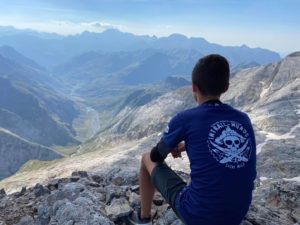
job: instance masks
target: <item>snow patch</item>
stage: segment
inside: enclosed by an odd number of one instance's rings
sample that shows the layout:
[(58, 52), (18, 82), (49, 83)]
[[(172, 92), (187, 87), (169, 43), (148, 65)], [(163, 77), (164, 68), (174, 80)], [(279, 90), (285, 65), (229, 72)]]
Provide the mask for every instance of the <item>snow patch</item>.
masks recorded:
[(300, 182), (300, 176), (296, 177), (290, 178), (283, 178), (284, 180), (289, 181), (293, 181)]
[(259, 132), (265, 135), (266, 137), (265, 141), (261, 143), (256, 146), (256, 153), (258, 154), (262, 152), (262, 148), (269, 142), (267, 141), (274, 140), (278, 140), (291, 139), (296, 138), (294, 134), (297, 128), (300, 128), (300, 122), (298, 122), (298, 124), (292, 127), (289, 132), (286, 133), (281, 135), (276, 134), (271, 132), (261, 131)]
[(260, 93), (260, 98), (263, 98), (267, 93), (270, 89), (271, 85), (269, 87), (265, 88), (263, 88), (261, 94)]
[(267, 142), (266, 140), (265, 142), (261, 143), (256, 146), (256, 154), (258, 154), (262, 151), (263, 145), (264, 147), (267, 143)]
[(273, 178), (261, 177), (260, 176), (260, 180), (263, 181), (268, 180)]

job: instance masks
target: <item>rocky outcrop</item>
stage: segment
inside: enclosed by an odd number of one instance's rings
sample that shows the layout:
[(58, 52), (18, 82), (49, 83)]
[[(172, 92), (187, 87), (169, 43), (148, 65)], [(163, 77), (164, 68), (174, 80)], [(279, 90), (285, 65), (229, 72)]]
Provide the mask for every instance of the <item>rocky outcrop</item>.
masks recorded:
[[(54, 225), (71, 224), (81, 225), (85, 224), (92, 225), (100, 224), (104, 225), (123, 224), (126, 222), (126, 216), (139, 206), (139, 188), (137, 184), (137, 179), (129, 181), (101, 175), (88, 175), (85, 171), (73, 172), (72, 177), (53, 180), (44, 186), (38, 184), (34, 187), (26, 189), (25, 187), (19, 192), (9, 195), (1, 194), (0, 203), (0, 222), (7, 225), (16, 224), (23, 225), (50, 224)], [(154, 199), (153, 216), (154, 224), (172, 224), (176, 221), (180, 224), (175, 215), (168, 205), (157, 192)]]
[[(89, 174), (84, 171), (77, 171), (73, 173), (71, 177), (52, 180), (44, 186), (39, 184), (31, 188), (24, 188), (19, 192), (7, 196), (3, 190), (0, 191), (0, 224), (10, 225), (14, 224), (23, 225), (63, 225), (61, 224), (88, 225), (100, 225), (126, 224), (126, 216), (139, 207), (139, 188), (136, 176), (135, 179), (126, 176), (122, 177), (113, 177), (114, 169), (106, 174)], [(291, 225), (300, 222), (299, 214), (300, 206), (300, 184), (296, 182), (275, 180), (261, 182), (254, 192), (253, 203), (242, 225)], [(158, 192), (156, 192), (153, 202), (152, 216), (154, 225), (182, 225), (173, 211)], [(183, 179), (188, 179), (188, 175), (180, 172)]]
[(272, 180), (264, 182), (258, 187), (254, 193), (253, 200), (252, 204), (248, 213), (245, 219), (250, 222), (254, 225), (258, 224), (261, 225), (286, 225), (291, 224), (295, 225), (300, 223), (300, 183), (295, 181)]

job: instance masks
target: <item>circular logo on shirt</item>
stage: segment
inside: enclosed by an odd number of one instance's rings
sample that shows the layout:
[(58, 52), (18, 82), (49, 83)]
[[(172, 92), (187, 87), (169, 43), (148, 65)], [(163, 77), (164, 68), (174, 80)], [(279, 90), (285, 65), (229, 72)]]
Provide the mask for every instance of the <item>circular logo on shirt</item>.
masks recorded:
[(251, 153), (252, 149), (249, 134), (245, 128), (239, 123), (235, 121), (218, 121), (211, 126), (208, 137), (208, 146), (210, 151), (213, 156), (219, 163), (224, 165), (229, 168), (234, 169), (240, 168), (244, 166), (250, 158)]

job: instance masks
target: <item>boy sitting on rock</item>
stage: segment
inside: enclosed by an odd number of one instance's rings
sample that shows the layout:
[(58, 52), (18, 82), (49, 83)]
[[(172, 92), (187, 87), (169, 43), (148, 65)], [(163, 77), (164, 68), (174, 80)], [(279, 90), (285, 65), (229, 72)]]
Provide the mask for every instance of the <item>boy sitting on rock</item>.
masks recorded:
[[(171, 206), (180, 220), (187, 225), (239, 225), (247, 212), (252, 199), (252, 192), (256, 175), (256, 146), (254, 132), (249, 117), (244, 113), (220, 101), (220, 96), (228, 90), (230, 73), (228, 61), (220, 55), (208, 55), (197, 62), (192, 73), (192, 87), (193, 95), (199, 106), (179, 113), (172, 119), (167, 127), (161, 140), (150, 152), (142, 155), (139, 179), (141, 200), (141, 211), (130, 214), (129, 221), (133, 224), (151, 224), (151, 207), (155, 190), (156, 188)], [(190, 164), (191, 174), (190, 172), (191, 182), (187, 185), (164, 161), (170, 152), (174, 158), (180, 157), (182, 151), (186, 151)]]

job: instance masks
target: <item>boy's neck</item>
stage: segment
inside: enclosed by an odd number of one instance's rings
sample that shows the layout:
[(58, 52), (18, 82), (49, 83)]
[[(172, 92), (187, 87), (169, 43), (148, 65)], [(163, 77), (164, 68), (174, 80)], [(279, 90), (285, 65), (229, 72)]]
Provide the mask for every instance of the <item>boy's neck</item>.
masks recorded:
[(208, 101), (216, 100), (220, 101), (220, 95), (218, 96), (205, 96), (198, 93), (195, 97), (195, 100), (199, 103), (197, 104), (202, 104)]

